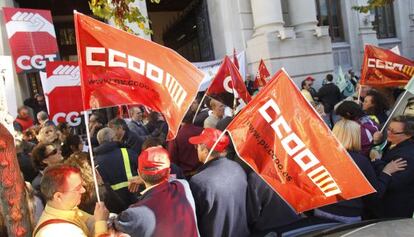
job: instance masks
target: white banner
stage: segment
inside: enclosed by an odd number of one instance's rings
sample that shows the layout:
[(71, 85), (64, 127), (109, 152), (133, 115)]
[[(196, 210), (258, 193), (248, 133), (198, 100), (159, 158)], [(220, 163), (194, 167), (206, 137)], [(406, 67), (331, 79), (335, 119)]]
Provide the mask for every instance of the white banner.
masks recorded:
[[(223, 61), (223, 59), (211, 61), (203, 62), (197, 62), (193, 63), (196, 67), (205, 73), (205, 76), (203, 80), (199, 90), (201, 91), (205, 91), (207, 89), (218, 70)], [(239, 71), (244, 81), (246, 80), (246, 62), (245, 51), (244, 51), (237, 54), (237, 58), (239, 63), (240, 68)], [(233, 59), (233, 56), (230, 56), (231, 59)]]
[(0, 56), (0, 77), (2, 85), (2, 88), (4, 85), (4, 89), (0, 92), (2, 97), (1, 100), (5, 99), (6, 103), (6, 104), (1, 106), (8, 106), (4, 109), (6, 110), (15, 118), (17, 115), (17, 104), (15, 87), (13, 66), (13, 62), (11, 56)]

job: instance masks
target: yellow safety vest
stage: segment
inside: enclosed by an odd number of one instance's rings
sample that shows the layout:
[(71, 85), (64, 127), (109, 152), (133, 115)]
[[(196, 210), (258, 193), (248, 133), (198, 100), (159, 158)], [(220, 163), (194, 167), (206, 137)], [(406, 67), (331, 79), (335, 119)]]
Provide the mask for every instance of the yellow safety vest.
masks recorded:
[[(122, 154), (125, 171), (127, 178), (127, 180), (129, 180), (132, 178), (133, 178), (131, 170), (131, 167), (128, 153), (126, 148), (121, 148), (121, 152)], [(123, 188), (128, 187), (129, 182), (127, 181), (125, 182), (118, 183), (110, 186), (115, 191)]]

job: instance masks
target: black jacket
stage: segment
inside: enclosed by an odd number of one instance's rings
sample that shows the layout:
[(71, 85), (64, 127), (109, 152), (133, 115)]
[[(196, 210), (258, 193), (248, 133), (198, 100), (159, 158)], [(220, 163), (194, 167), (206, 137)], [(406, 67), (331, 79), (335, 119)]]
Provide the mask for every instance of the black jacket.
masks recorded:
[(377, 172), (381, 171), (386, 164), (393, 160), (400, 158), (402, 158), (408, 162), (405, 170), (394, 173), (390, 179), (382, 201), (384, 212), (384, 217), (403, 217), (412, 218), (414, 210), (414, 141), (409, 139), (384, 152), (382, 160), (376, 163)]
[(324, 106), (324, 109), (326, 113), (330, 113), (334, 109), (334, 105), (338, 103), (341, 99), (341, 94), (339, 88), (333, 83), (330, 83), (323, 85), (319, 90), (316, 96), (317, 96)]
[[(138, 156), (141, 152), (142, 146), (144, 142), (144, 138), (142, 137), (140, 137), (134, 133), (128, 130), (126, 130), (124, 136), (120, 145), (121, 147), (130, 149), (136, 152)], [(136, 156), (135, 159), (136, 161)]]
[(276, 192), (259, 177), (253, 170), (248, 177), (247, 211), (249, 225), (253, 233), (254, 232), (259, 232), (273, 229), (290, 224), (301, 219), (300, 215), (296, 214)]
[(193, 193), (196, 205), (196, 210), (199, 229), (201, 237), (244, 237), (249, 236), (249, 232), (247, 220), (246, 206), (247, 184), (247, 180), (245, 172), (237, 163), (226, 158), (222, 157), (211, 160), (205, 164), (199, 169), (198, 173), (191, 178), (190, 182), (190, 186)]

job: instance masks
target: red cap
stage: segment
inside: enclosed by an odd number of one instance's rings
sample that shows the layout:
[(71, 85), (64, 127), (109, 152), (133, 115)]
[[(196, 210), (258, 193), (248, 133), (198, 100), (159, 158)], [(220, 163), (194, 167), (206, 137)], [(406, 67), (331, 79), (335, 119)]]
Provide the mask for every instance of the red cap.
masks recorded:
[(143, 151), (142, 151), (138, 158), (138, 173), (141, 174), (150, 175), (154, 175), (158, 174), (166, 169), (170, 169), (170, 161), (169, 154), (166, 149), (165, 149), (161, 147), (151, 147), (147, 149)]
[(313, 76), (308, 76), (308, 78), (307, 76), (305, 80), (315, 81), (315, 78), (311, 77)]
[[(189, 143), (196, 145), (197, 144), (205, 144), (210, 150), (214, 144), (218, 139), (221, 135), (222, 131), (212, 128), (205, 128), (199, 136), (196, 136), (189, 138)], [(229, 139), (227, 135), (224, 135), (217, 144), (214, 150), (220, 152), (224, 151), (225, 150), (229, 143)]]

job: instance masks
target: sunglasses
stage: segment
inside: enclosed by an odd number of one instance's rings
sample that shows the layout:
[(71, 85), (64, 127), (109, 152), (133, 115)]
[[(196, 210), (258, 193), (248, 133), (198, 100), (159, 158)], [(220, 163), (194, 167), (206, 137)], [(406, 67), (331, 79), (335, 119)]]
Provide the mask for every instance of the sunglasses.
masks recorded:
[(58, 149), (56, 148), (55, 148), (51, 151), (53, 152), (50, 152), (47, 156), (46, 154), (46, 158), (51, 157), (49, 156), (56, 155), (58, 153)]

